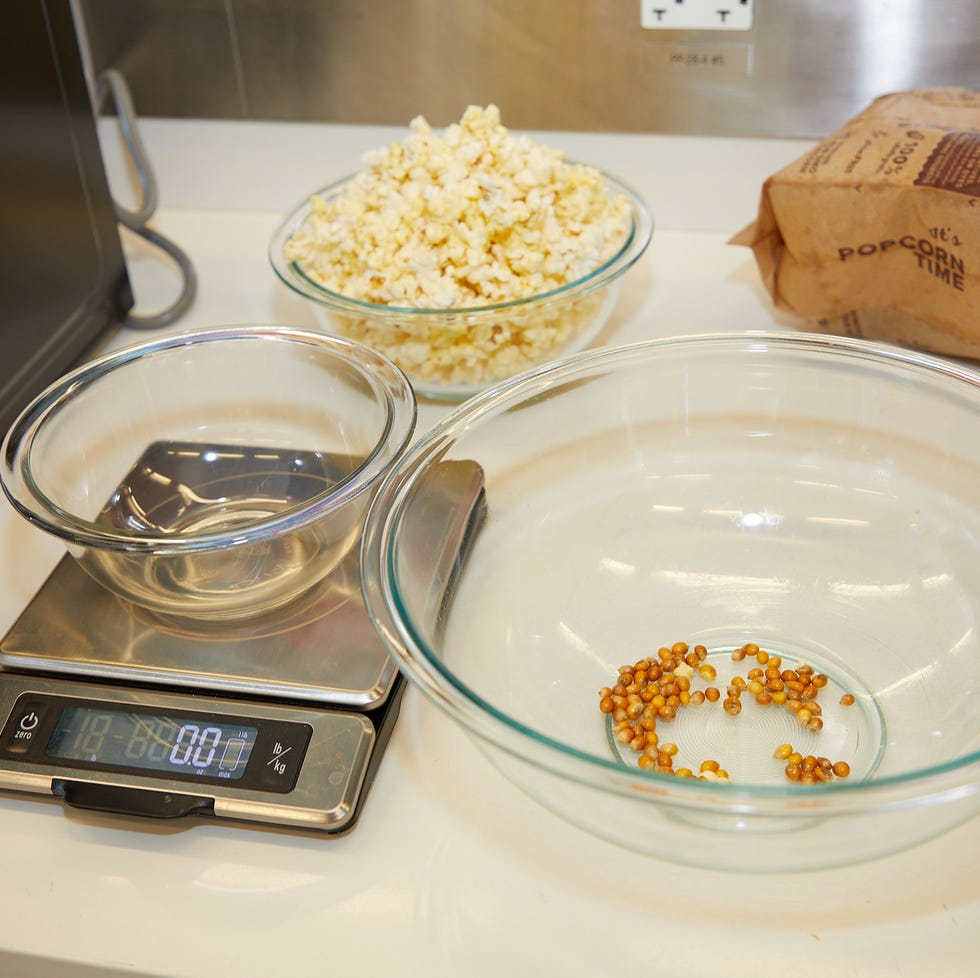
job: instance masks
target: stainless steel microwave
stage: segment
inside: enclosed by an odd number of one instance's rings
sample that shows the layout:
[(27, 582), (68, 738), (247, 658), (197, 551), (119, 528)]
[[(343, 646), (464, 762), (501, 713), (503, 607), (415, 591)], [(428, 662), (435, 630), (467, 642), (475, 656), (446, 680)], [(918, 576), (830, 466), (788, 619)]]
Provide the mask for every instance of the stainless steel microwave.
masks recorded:
[(34, 395), (86, 355), (92, 345), (120, 324), (133, 303), (113, 202), (111, 198), (98, 141), (96, 122), (70, 0), (5, 0), (0, 38), (0, 436)]

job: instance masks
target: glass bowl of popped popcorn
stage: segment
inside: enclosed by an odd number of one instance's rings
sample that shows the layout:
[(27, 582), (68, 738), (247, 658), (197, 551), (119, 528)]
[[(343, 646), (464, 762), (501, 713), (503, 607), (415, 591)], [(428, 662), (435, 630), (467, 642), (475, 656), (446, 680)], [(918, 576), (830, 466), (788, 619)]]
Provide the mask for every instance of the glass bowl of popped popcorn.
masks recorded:
[(622, 276), (644, 253), (652, 237), (652, 217), (639, 195), (615, 177), (504, 129), (495, 106), (472, 107), (440, 136), (421, 118), (412, 121), (410, 137), (366, 157), (364, 168), (313, 193), (292, 211), (273, 236), (269, 255), (276, 274), (292, 290), (312, 302), (326, 331), (354, 339), (386, 355), (408, 375), (418, 396), (459, 401), (501, 380), (582, 349), (603, 329), (615, 305)]

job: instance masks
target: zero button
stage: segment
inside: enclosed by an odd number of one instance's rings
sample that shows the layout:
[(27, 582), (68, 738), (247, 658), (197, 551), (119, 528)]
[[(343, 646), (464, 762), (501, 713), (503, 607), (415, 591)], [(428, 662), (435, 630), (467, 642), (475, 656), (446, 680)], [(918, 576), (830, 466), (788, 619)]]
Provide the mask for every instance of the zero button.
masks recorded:
[(41, 703), (34, 702), (25, 704), (9, 718), (3, 738), (3, 751), (9, 755), (26, 755), (34, 745), (35, 739), (35, 732), (42, 722), (47, 707)]

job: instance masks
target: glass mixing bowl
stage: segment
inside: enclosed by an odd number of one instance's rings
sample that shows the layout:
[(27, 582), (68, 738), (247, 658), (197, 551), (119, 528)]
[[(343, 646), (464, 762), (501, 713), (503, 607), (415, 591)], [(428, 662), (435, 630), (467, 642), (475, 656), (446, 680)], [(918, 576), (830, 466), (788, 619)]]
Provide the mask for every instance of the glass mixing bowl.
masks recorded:
[[(743, 333), (663, 340), (583, 354), (500, 385), (459, 408), (403, 456), (383, 483), (367, 517), (361, 555), (365, 601), (394, 660), (413, 682), (481, 745), (504, 774), (550, 810), (603, 838), (670, 861), (736, 871), (807, 870), (874, 858), (929, 838), (973, 816), (980, 807), (980, 468), (980, 375), (958, 365), (885, 345), (812, 335)], [(431, 499), (461, 469), (482, 474), (485, 504), (461, 511), (469, 541), (453, 559), (419, 530)], [(685, 663), (666, 663), (676, 644)], [(658, 670), (672, 674), (652, 688)]]
[(371, 494), (413, 433), (417, 408), (408, 380), (388, 360), (357, 344), (311, 332), (275, 327), (237, 327), (165, 337), (105, 355), (72, 371), (39, 395), (11, 427), (3, 443), (0, 480), (11, 503), (26, 519), (67, 542), (69, 552), (94, 579), (123, 598), (159, 614), (198, 619), (254, 617), (290, 602), (328, 575), (356, 543)]
[[(552, 291), (494, 305), (443, 309), (406, 308), (353, 299), (324, 288), (285, 255), (286, 244), (308, 221), (314, 209), (308, 198), (288, 216), (275, 233), (270, 244), (270, 260), (278, 277), (296, 294), (313, 301), (318, 320), (328, 332), (358, 340), (386, 355), (409, 376), (418, 395), (437, 400), (458, 402), (503, 379), (586, 347), (604, 327), (615, 305), (623, 275), (643, 255), (652, 237), (652, 217), (636, 192), (607, 173), (603, 175), (611, 194), (621, 194), (628, 199), (631, 221), (629, 233), (620, 250), (604, 264), (586, 276)], [(314, 194), (329, 201), (345, 194), (353, 175), (323, 188)]]

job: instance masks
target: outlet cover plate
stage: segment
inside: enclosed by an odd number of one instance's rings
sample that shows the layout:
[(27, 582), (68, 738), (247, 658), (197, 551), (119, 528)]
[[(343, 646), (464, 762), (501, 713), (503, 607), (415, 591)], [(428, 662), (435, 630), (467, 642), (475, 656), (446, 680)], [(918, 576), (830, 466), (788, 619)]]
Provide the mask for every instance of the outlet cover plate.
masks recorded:
[(640, 0), (640, 11), (641, 27), (650, 30), (688, 30), (743, 31), (751, 30), (753, 24), (754, 0)]

